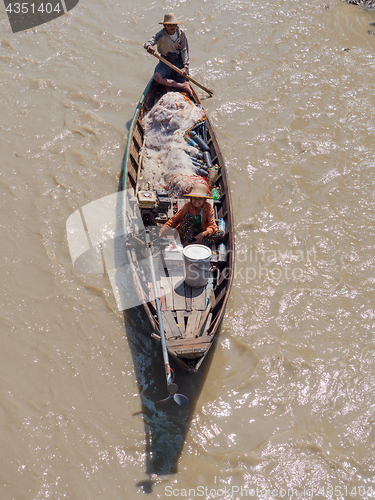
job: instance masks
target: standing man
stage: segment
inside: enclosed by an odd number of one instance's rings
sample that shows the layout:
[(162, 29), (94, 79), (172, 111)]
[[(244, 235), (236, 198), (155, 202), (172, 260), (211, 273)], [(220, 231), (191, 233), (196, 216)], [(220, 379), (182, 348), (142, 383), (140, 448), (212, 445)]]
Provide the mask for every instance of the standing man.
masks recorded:
[(189, 66), (189, 59), (188, 42), (185, 34), (178, 26), (179, 22), (174, 13), (169, 13), (164, 15), (164, 21), (159, 23), (164, 25), (162, 30), (157, 33), (148, 41), (144, 44), (144, 48), (151, 54), (155, 53), (155, 44), (159, 53), (167, 60), (183, 71), (183, 76), (179, 74), (167, 65), (160, 61), (156, 67), (154, 73), (154, 77), (155, 81), (163, 85), (181, 89), (189, 94), (192, 92), (190, 85), (186, 78)]

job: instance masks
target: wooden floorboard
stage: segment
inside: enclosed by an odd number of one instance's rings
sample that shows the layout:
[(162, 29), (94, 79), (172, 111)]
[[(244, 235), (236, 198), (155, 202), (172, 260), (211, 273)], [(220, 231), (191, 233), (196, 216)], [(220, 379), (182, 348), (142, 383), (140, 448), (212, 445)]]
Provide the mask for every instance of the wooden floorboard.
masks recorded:
[(211, 343), (206, 343), (204, 344), (194, 345), (194, 344), (183, 346), (185, 347), (178, 347), (173, 349), (174, 353), (179, 357), (184, 358), (193, 359), (203, 355), (209, 348), (211, 345)]
[(170, 328), (166, 315), (166, 311), (162, 311), (161, 314), (162, 314), (163, 324), (165, 335), (165, 336), (167, 340), (175, 338), (171, 328)]
[(207, 287), (200, 287), (198, 288), (192, 288), (192, 305), (191, 307), (193, 311), (198, 310), (204, 310), (206, 307), (205, 292), (205, 288)]
[(204, 344), (212, 341), (214, 337), (215, 336), (204, 335), (203, 336), (196, 338), (197, 337), (192, 338), (176, 339), (171, 339), (167, 341), (167, 347), (172, 349), (188, 345), (198, 345), (202, 343)]
[(198, 328), (202, 315), (202, 311), (195, 310), (190, 313), (187, 323), (186, 327), (185, 338), (195, 337), (196, 332)]
[(174, 310), (186, 310), (185, 286), (183, 279), (183, 275), (180, 270), (173, 270), (172, 273), (171, 279), (173, 290), (173, 298)]
[(161, 286), (162, 290), (165, 295), (165, 309), (171, 311), (173, 310), (173, 297), (171, 280), (170, 278), (165, 276), (161, 276)]
[(182, 336), (172, 312), (170, 311), (165, 311), (163, 319), (164, 321), (164, 317), (165, 317), (169, 327), (171, 331), (174, 338), (181, 338)]
[(203, 335), (199, 338), (203, 338), (202, 337), (207, 335), (207, 332), (212, 320), (212, 314), (211, 312), (208, 316), (203, 333)]
[(186, 304), (186, 311), (191, 311), (192, 309), (192, 288), (188, 285), (185, 284), (185, 288)]
[(182, 337), (185, 337), (185, 320), (186, 312), (184, 311), (178, 311), (176, 312), (177, 316), (177, 321), (179, 329), (181, 333)]

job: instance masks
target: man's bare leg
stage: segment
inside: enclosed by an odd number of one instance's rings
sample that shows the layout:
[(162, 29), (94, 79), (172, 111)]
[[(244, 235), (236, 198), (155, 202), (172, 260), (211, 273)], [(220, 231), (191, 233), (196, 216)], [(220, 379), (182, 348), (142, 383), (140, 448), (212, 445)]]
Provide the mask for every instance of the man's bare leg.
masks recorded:
[(178, 88), (186, 92), (190, 95), (192, 95), (192, 90), (190, 85), (188, 81), (181, 83), (171, 79), (166, 79), (162, 77), (160, 73), (155, 73), (154, 76), (154, 80), (158, 83), (169, 87)]

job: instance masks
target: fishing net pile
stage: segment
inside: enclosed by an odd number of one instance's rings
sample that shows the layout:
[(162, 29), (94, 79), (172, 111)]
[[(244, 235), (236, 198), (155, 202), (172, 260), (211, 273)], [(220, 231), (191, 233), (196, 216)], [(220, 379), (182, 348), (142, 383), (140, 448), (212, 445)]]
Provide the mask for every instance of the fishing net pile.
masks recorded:
[(169, 92), (163, 96), (143, 118), (143, 124), (145, 137), (143, 149), (142, 172), (143, 177), (153, 189), (167, 190), (170, 196), (178, 197), (190, 191), (193, 184), (199, 179), (204, 180), (198, 175), (189, 157), (196, 154), (196, 148), (189, 146), (184, 137), (184, 133), (197, 122), (206, 118), (202, 107), (194, 104), (186, 95), (179, 92)]

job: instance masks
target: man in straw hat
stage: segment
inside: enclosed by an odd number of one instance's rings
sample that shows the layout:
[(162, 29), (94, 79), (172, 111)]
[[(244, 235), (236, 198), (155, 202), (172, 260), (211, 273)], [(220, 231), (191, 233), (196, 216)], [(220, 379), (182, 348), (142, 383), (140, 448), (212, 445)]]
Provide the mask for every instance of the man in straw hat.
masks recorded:
[(207, 189), (206, 185), (200, 182), (196, 182), (193, 187), (190, 193), (184, 196), (190, 197), (190, 202), (186, 203), (180, 210), (163, 225), (160, 231), (160, 236), (165, 235), (171, 227), (177, 229), (181, 238), (185, 245), (193, 242), (206, 245), (216, 242), (224, 236), (224, 232), (218, 230), (215, 220), (214, 211), (212, 205), (206, 201), (213, 198), (207, 194)]
[(162, 30), (157, 33), (148, 41), (144, 44), (144, 48), (151, 54), (155, 53), (155, 44), (159, 53), (166, 59), (177, 67), (182, 70), (184, 76), (179, 74), (167, 65), (160, 61), (156, 67), (154, 73), (154, 77), (155, 81), (163, 85), (181, 89), (191, 95), (191, 88), (189, 83), (185, 77), (188, 73), (189, 63), (189, 57), (188, 42), (185, 34), (178, 26), (180, 23), (174, 13), (169, 13), (164, 15), (164, 21), (159, 23), (164, 25)]

